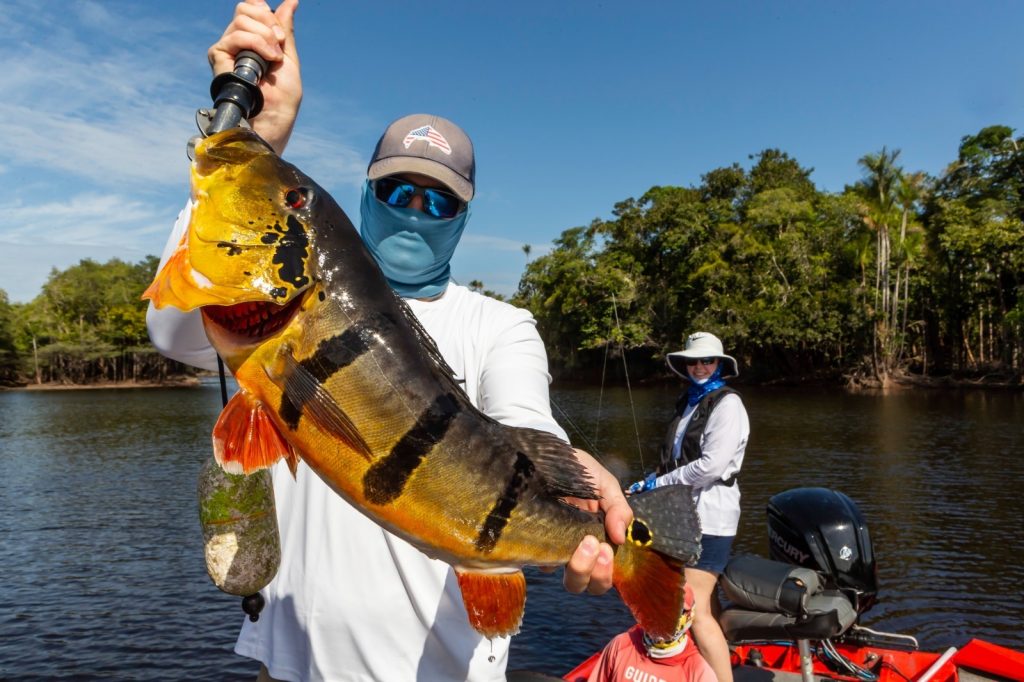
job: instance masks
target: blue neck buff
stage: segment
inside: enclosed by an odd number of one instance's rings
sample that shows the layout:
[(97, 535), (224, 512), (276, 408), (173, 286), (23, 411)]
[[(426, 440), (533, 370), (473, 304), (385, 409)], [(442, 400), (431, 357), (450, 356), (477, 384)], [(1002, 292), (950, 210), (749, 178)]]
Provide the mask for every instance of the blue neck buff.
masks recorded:
[(691, 382), (687, 393), (687, 402), (689, 406), (695, 406), (708, 394), (717, 389), (725, 386), (725, 381), (721, 378), (722, 368), (722, 363), (719, 361), (719, 365), (713, 373), (705, 380), (701, 383), (698, 383), (691, 378)]
[(363, 241), (395, 292), (405, 298), (430, 298), (445, 292), (450, 278), (450, 260), (462, 234), (469, 216), (469, 208), (454, 218), (448, 220), (437, 218), (416, 209), (392, 207), (376, 199), (367, 180), (362, 192), (360, 233)]

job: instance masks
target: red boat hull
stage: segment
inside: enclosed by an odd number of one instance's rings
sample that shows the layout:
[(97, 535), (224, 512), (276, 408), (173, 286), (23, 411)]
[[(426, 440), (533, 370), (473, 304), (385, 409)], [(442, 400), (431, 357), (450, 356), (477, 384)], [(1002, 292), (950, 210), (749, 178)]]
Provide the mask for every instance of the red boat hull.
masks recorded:
[[(973, 674), (1001, 680), (1024, 681), (1024, 653), (979, 640), (974, 638), (945, 661), (939, 669), (929, 678), (929, 682), (960, 682), (960, 669), (967, 669)], [(878, 676), (878, 682), (903, 682), (917, 680), (943, 655), (935, 652), (908, 651), (875, 647), (862, 647), (836, 644), (836, 649), (849, 660), (871, 671)], [(733, 664), (738, 667), (736, 678), (742, 680), (741, 669), (754, 667), (750, 661), (759, 660), (763, 669), (800, 674), (800, 662), (797, 647), (778, 644), (758, 644), (754, 645), (739, 645), (733, 648)], [(597, 663), (600, 654), (596, 653), (562, 678), (569, 682), (585, 682)], [(817, 675), (826, 675), (833, 680), (861, 682), (858, 678), (838, 673), (815, 657), (813, 671)]]

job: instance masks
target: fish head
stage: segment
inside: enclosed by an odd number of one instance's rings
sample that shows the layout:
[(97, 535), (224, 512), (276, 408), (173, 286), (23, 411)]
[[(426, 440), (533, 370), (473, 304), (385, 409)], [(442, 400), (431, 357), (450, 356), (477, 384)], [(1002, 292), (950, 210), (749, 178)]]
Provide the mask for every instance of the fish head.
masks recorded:
[(256, 346), (288, 326), (318, 288), (321, 279), (313, 243), (317, 229), (354, 229), (330, 196), (305, 174), (281, 159), (266, 142), (251, 130), (236, 128), (204, 138), (196, 146), (191, 175), (193, 204), (188, 227), (174, 253), (169, 257), (143, 296), (159, 308), (171, 306), (186, 312), (200, 307), (211, 341), (225, 359), (240, 348)]

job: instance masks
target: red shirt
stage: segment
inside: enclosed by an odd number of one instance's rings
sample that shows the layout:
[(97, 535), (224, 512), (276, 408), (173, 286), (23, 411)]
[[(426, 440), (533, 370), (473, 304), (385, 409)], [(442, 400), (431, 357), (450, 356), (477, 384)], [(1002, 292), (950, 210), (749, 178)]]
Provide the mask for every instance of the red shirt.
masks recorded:
[(657, 659), (650, 658), (643, 643), (643, 635), (639, 626), (635, 626), (617, 636), (607, 644), (597, 664), (588, 678), (588, 682), (718, 682), (715, 674), (694, 645), (689, 640), (681, 653), (670, 657)]

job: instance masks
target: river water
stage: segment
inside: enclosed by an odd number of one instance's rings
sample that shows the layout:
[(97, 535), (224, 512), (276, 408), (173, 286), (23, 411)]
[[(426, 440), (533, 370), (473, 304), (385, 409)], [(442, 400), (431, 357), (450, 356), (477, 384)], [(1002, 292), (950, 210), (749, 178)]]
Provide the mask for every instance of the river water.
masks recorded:
[[(238, 599), (217, 592), (205, 574), (194, 492), (196, 472), (209, 453), (209, 432), (221, 404), (216, 384), (196, 389), (101, 390), (54, 392), (0, 392), (0, 639), (0, 679), (252, 680), (256, 666), (230, 651), (242, 617)], [(886, 395), (850, 395), (834, 390), (741, 388), (753, 430), (742, 477), (743, 516), (735, 550), (768, 555), (764, 509), (771, 495), (799, 485), (837, 488), (856, 501), (868, 522), (879, 565), (880, 601), (861, 622), (873, 628), (915, 635), (927, 650), (962, 645), (972, 636), (1024, 650), (1024, 490), (1024, 395), (1018, 392), (912, 391)], [(614, 592), (600, 597), (567, 595), (560, 587), (560, 575), (528, 570), (529, 595), (523, 632), (513, 640), (510, 667), (562, 674), (633, 622)], [(575, 444), (602, 452), (606, 463), (630, 481), (651, 465), (676, 393), (671, 386), (631, 391), (560, 387), (552, 393)]]

